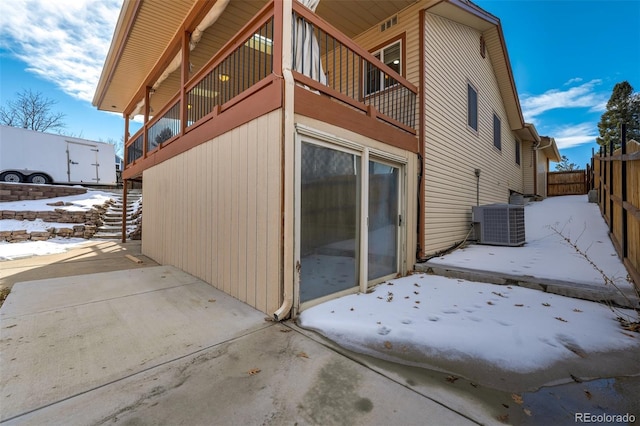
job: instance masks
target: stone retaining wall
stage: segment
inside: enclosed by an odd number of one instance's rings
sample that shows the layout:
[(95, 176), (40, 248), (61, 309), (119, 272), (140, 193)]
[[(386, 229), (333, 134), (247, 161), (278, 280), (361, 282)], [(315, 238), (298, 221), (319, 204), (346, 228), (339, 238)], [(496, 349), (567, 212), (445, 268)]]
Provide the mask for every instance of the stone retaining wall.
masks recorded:
[[(63, 237), (92, 238), (97, 231), (97, 227), (103, 225), (102, 216), (111, 202), (109, 201), (101, 206), (96, 206), (87, 211), (67, 211), (63, 209), (57, 208), (52, 211), (16, 211), (0, 210), (0, 219), (29, 220), (41, 219), (45, 222), (57, 222), (70, 224), (69, 227), (64, 227), (58, 228), (53, 226), (45, 231), (35, 231), (29, 232), (25, 230), (5, 231), (0, 231), (0, 241), (17, 242), (29, 240), (34, 241), (41, 241), (56, 237)], [(65, 203), (59, 202), (52, 205), (59, 206), (63, 206)]]
[(50, 228), (45, 231), (37, 231), (27, 232), (26, 230), (4, 231), (0, 231), (0, 241), (6, 241), (12, 243), (26, 241), (45, 241), (51, 238), (58, 237), (70, 238), (72, 237), (90, 239), (96, 232), (98, 226), (92, 225), (75, 225), (71, 228)]
[(83, 194), (87, 192), (87, 188), (79, 187), (29, 184), (13, 183), (0, 182), (0, 201), (9, 201), (32, 200), (61, 197)]

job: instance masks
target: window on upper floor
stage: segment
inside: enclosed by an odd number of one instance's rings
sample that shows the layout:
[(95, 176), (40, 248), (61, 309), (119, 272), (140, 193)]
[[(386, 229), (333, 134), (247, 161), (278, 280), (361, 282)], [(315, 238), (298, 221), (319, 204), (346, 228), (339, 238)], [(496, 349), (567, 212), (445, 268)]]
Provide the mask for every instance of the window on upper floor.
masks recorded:
[[(391, 77), (373, 64), (365, 63), (365, 69), (364, 94), (367, 96), (383, 90), (397, 84), (396, 80)], [(399, 40), (388, 45), (373, 53), (374, 56), (397, 73), (402, 75), (402, 42)]]
[(467, 101), (468, 105), (467, 112), (467, 123), (469, 127), (475, 131), (478, 131), (478, 96), (477, 91), (474, 86), (469, 83), (467, 85), (468, 92), (467, 90), (468, 97)]
[(499, 117), (494, 113), (493, 116), (493, 140), (494, 146), (500, 150), (501, 150), (501, 121)]
[(516, 138), (515, 143), (515, 162), (517, 165), (521, 165), (521, 143)]

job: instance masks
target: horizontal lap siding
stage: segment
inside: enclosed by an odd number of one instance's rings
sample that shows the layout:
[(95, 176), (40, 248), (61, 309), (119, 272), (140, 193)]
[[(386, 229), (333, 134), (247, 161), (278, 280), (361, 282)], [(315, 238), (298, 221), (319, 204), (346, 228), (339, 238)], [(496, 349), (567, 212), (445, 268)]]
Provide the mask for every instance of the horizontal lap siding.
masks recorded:
[(160, 263), (173, 265), (203, 280), (264, 312), (272, 312), (279, 307), (281, 299), (281, 130), (281, 116), (279, 111), (275, 111), (144, 171), (143, 178), (143, 190), (145, 205), (143, 225), (143, 252)]
[[(418, 53), (419, 45), (419, 7), (415, 6), (403, 10), (398, 13), (398, 23), (381, 33), (379, 24), (375, 26), (358, 36), (354, 38), (354, 41), (368, 51), (381, 46), (385, 46), (387, 42), (395, 39), (399, 36), (404, 33), (405, 37), (405, 44), (403, 48), (405, 51), (403, 67), (403, 76), (411, 83), (417, 87), (419, 86), (419, 57)], [(416, 102), (416, 116), (415, 123), (418, 123), (418, 105)]]
[[(430, 13), (425, 13), (425, 205), (425, 253), (433, 253), (463, 239), (470, 229), (471, 207), (476, 204), (476, 168), (481, 170), (480, 183), (480, 204), (508, 202), (509, 190), (524, 192), (523, 171), (515, 162), (515, 136), (511, 130), (488, 53), (484, 59), (480, 54), (480, 33), (473, 29)], [(467, 81), (474, 85), (478, 93), (478, 134), (467, 129)], [(501, 119), (501, 151), (494, 147), (493, 140), (493, 113)]]
[(537, 194), (543, 197), (547, 197), (547, 176), (548, 168), (547, 159), (543, 153), (537, 150), (535, 154), (537, 157)]
[(522, 155), (521, 163), (523, 171), (523, 186), (523, 193), (529, 195), (533, 195), (537, 192), (535, 191), (534, 178), (535, 171), (534, 162), (534, 158), (533, 147), (531, 142), (523, 142), (521, 151)]

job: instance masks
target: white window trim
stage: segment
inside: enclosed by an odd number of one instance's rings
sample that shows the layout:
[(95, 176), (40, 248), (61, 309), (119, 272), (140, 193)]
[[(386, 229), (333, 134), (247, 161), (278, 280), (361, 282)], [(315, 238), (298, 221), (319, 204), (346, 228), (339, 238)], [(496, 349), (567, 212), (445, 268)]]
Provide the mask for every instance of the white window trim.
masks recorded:
[[(401, 39), (397, 40), (393, 41), (377, 50), (370, 53), (374, 56), (379, 54), (380, 56), (379, 61), (384, 64), (383, 52), (390, 47), (398, 44), (400, 49), (399, 70), (398, 74), (402, 76), (404, 65), (402, 60), (404, 47)], [(378, 93), (382, 92), (399, 84), (391, 85), (384, 87), (378, 87), (374, 90), (370, 91), (367, 91), (368, 87), (366, 87), (368, 84), (368, 76), (366, 70), (366, 64), (364, 64), (363, 77), (364, 75), (363, 84), (363, 96), (366, 98), (372, 96), (374, 96)], [(382, 70), (381, 72), (380, 86), (384, 86), (384, 80), (382, 77)]]
[[(400, 175), (399, 214), (404, 218), (398, 232), (398, 271), (401, 271), (406, 262), (404, 245), (406, 237), (406, 201), (407, 187), (406, 170), (408, 162), (407, 158), (366, 146), (299, 123), (296, 122), (295, 149), (294, 228), (294, 264), (299, 265), (301, 261), (300, 255), (301, 241), (301, 188), (299, 184), (302, 176), (301, 165), (302, 142), (310, 143), (359, 156), (361, 163), (361, 188), (360, 201), (361, 205), (359, 237), (360, 262), (359, 269), (358, 286), (300, 304), (300, 286), (299, 273), (295, 274), (294, 310), (299, 313), (302, 308), (306, 309), (323, 302), (344, 295), (360, 292), (366, 292), (369, 286), (368, 273), (368, 257), (361, 254), (368, 252), (368, 220), (361, 206), (368, 206), (368, 198), (369, 160), (387, 162), (400, 168)], [(391, 277), (382, 277), (373, 281), (372, 285), (390, 278)]]

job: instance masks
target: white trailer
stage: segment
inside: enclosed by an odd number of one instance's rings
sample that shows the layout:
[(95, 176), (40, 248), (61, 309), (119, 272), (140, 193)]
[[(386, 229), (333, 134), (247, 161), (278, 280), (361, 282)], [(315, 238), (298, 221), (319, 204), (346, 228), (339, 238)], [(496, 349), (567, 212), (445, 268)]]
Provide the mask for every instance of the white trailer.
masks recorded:
[(50, 183), (69, 184), (102, 185), (117, 185), (116, 174), (115, 150), (113, 145), (106, 143), (6, 126), (0, 126), (0, 182), (26, 182), (40, 184)]

